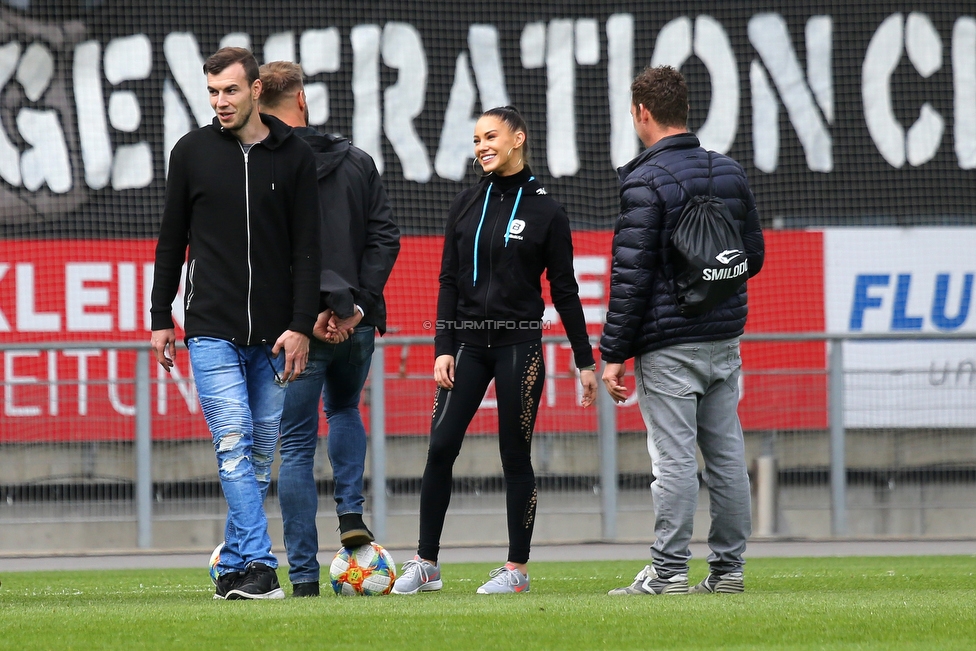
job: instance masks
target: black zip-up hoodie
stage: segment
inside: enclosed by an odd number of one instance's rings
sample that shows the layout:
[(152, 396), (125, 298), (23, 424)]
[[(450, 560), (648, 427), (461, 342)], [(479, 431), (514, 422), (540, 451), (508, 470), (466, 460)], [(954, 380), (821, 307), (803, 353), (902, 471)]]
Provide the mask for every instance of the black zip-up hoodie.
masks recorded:
[(534, 177), (527, 166), (519, 173), (504, 178), (490, 173), (479, 184), (460, 193), (454, 200), (449, 212), (441, 267), (435, 345), (435, 355), (455, 355), (457, 343), (485, 346), (504, 346), (540, 338), (545, 332), (539, 327), (544, 311), (540, 276), (546, 272), (552, 298), (570, 340), (577, 366), (584, 367), (594, 364), (573, 267), (573, 243), (567, 213)]
[(187, 259), (187, 275), (184, 294), (184, 326), (187, 338), (202, 335), (231, 341), (240, 345), (271, 344), (287, 329), (310, 335), (319, 309), (319, 216), (314, 157), (310, 148), (276, 117), (260, 115), (270, 134), (245, 154), (239, 140), (214, 119), (212, 124), (186, 133), (172, 150), (163, 216), (156, 251), (151, 314), (153, 330), (173, 328), (171, 306), (178, 289), (181, 265)]
[(322, 135), (312, 127), (298, 127), (294, 132), (311, 146), (316, 159), (321, 219), (321, 252), (322, 258), (320, 280), (321, 308), (330, 308), (341, 318), (351, 317), (357, 303), (365, 314), (360, 324), (375, 326), (382, 335), (386, 330), (386, 307), (383, 291), (400, 249), (400, 233), (394, 219), (389, 199), (373, 160), (366, 152), (352, 145), (348, 139), (335, 134)]

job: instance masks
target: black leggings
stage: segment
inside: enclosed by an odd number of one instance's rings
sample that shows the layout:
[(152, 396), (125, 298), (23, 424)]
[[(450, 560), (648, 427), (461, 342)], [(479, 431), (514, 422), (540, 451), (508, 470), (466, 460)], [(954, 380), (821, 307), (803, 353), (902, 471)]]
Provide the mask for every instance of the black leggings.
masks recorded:
[(499, 424), (499, 445), (506, 486), (509, 545), (508, 561), (516, 563), (528, 562), (537, 501), (535, 478), (531, 462), (531, 441), (545, 374), (540, 340), (507, 346), (491, 348), (461, 344), (455, 356), (455, 377), (453, 390), (438, 388), (435, 397), (428, 454), (421, 487), (419, 557), (433, 561), (437, 560), (445, 516), (451, 497), (453, 465), (459, 453), (466, 430), (477, 411), (492, 378), (495, 382)]

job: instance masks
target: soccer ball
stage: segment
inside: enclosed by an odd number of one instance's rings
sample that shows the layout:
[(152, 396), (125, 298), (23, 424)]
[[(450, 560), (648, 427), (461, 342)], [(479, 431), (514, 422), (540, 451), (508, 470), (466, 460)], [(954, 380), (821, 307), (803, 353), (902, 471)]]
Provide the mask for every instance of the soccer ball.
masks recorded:
[(337, 595), (358, 596), (386, 595), (391, 591), (396, 577), (396, 570), (393, 558), (383, 547), (375, 543), (371, 543), (353, 548), (340, 548), (332, 561), (330, 571), (330, 579), (333, 589)]
[(209, 563), (209, 571), (210, 577), (215, 586), (216, 584), (218, 576), (217, 566), (220, 560), (220, 554), (224, 546), (223, 540), (213, 551)]

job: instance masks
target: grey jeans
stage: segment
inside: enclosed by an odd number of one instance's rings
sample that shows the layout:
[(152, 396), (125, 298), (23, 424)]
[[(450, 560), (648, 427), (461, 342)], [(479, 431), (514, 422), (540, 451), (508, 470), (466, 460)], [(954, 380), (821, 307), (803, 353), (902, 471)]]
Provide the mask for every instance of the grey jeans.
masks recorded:
[(635, 359), (635, 374), (640, 408), (648, 433), (648, 449), (651, 457), (654, 480), (651, 487), (655, 511), (655, 540), (651, 550), (654, 568), (667, 574), (687, 573), (694, 518), (699, 490), (696, 441), (701, 450), (704, 463), (702, 478), (709, 492), (711, 525), (707, 541), (712, 552), (707, 559), (713, 574), (742, 571), (746, 541), (751, 533), (751, 494), (746, 466), (742, 431), (737, 412), (741, 361), (738, 338), (728, 340), (675, 345), (649, 352)]

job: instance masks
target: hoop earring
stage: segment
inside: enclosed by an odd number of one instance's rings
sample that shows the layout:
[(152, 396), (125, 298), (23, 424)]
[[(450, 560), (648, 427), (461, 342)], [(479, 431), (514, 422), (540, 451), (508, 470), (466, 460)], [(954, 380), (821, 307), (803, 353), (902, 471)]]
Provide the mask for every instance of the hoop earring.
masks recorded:
[(472, 163), (473, 170), (476, 172), (478, 171), (477, 165), (478, 165), (480, 161), (476, 158), (473, 158)]
[(508, 151), (507, 157), (510, 157), (512, 152), (514, 149), (514, 147), (511, 147), (509, 153)]

